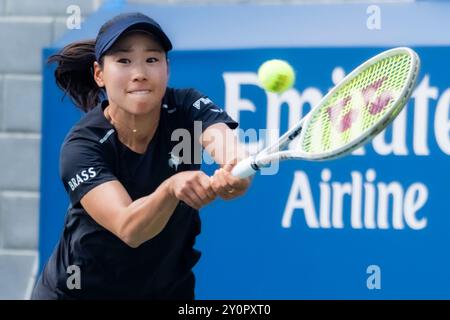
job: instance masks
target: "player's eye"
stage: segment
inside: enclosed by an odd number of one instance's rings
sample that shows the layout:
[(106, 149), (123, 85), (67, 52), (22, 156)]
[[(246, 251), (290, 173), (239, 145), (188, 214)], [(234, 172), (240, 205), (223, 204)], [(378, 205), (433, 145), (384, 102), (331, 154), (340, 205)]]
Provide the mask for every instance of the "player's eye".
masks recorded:
[(130, 60), (125, 58), (122, 58), (117, 61), (119, 63), (125, 64), (129, 64), (131, 61)]
[(150, 58), (149, 59), (148, 57), (147, 62), (152, 63), (156, 62), (159, 60), (157, 58), (153, 57)]

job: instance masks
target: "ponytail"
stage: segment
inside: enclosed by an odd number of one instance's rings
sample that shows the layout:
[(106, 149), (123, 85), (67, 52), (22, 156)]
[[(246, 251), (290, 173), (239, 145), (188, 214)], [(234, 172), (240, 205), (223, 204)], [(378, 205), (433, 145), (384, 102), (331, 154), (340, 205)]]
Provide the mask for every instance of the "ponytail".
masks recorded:
[(56, 62), (58, 64), (55, 71), (56, 84), (64, 91), (65, 95), (68, 94), (77, 107), (86, 112), (96, 106), (101, 100), (103, 93), (103, 89), (99, 87), (94, 80), (93, 71), (93, 65), (96, 60), (95, 53), (95, 40), (90, 40), (71, 43), (64, 47), (60, 52), (49, 57), (48, 63), (52, 63)]

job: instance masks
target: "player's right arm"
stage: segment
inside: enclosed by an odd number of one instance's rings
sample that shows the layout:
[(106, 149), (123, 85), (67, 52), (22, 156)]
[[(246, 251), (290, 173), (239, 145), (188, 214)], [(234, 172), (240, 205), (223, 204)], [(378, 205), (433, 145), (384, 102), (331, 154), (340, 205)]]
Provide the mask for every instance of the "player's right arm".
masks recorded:
[(82, 206), (95, 221), (114, 234), (129, 246), (134, 248), (157, 235), (163, 230), (178, 204), (180, 200), (193, 208), (198, 209), (214, 200), (216, 196), (210, 185), (209, 177), (201, 171), (183, 171), (167, 179), (151, 194), (133, 201), (121, 183), (116, 180), (105, 182), (88, 191), (81, 199)]

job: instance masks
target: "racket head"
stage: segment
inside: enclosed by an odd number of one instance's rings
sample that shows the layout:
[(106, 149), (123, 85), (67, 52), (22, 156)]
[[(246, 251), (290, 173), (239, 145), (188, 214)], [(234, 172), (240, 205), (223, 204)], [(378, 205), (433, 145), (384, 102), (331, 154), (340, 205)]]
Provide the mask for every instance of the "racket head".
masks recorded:
[(285, 158), (299, 158), (313, 160), (323, 160), (337, 158), (355, 150), (371, 139), (393, 121), (407, 103), (413, 91), (420, 68), (420, 58), (411, 48), (401, 47), (385, 51), (368, 60), (348, 74), (337, 86), (332, 89), (310, 113), (305, 120), (299, 139), (299, 149), (287, 151)]

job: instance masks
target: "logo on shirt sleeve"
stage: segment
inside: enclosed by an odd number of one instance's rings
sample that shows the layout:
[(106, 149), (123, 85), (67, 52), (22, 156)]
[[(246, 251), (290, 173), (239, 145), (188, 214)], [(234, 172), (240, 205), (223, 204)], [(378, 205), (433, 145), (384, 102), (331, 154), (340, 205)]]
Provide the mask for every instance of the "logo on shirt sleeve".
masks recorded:
[(203, 106), (204, 106), (214, 103), (210, 99), (206, 97), (202, 97), (193, 103), (193, 107), (194, 107), (199, 110)]
[(67, 181), (68, 184), (71, 190), (73, 191), (81, 184), (87, 181), (92, 178), (96, 177), (97, 173), (93, 167), (89, 167), (91, 168), (85, 169), (83, 170), (74, 176), (74, 177)]

